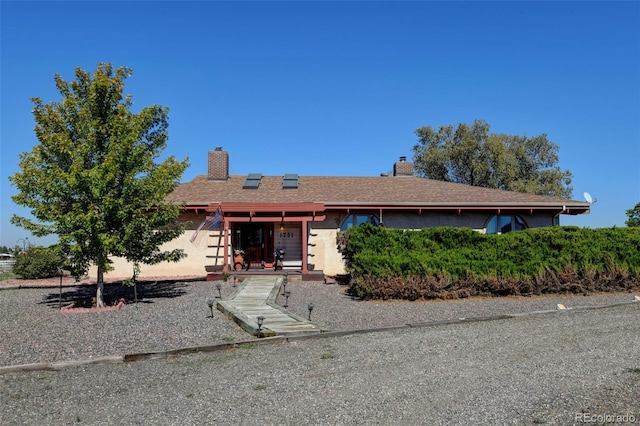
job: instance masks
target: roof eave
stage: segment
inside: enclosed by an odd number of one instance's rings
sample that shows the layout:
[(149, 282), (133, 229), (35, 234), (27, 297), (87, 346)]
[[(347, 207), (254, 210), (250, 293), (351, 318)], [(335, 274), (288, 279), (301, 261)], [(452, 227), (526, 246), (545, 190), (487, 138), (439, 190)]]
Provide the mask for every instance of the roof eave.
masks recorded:
[(335, 211), (340, 210), (366, 209), (377, 210), (427, 210), (440, 211), (447, 210), (460, 212), (466, 210), (506, 211), (510, 210), (535, 211), (550, 211), (562, 214), (576, 215), (589, 213), (591, 204), (583, 202), (567, 201), (566, 203), (558, 202), (551, 203), (547, 202), (503, 202), (499, 203), (481, 202), (469, 202), (465, 203), (447, 202), (422, 203), (400, 202), (391, 203), (369, 202), (336, 202), (314, 203), (310, 202), (304, 203), (262, 203), (240, 202), (229, 203), (219, 202), (188, 202), (179, 204), (183, 210), (192, 211), (214, 211), (220, 205), (223, 211), (230, 212), (257, 211), (264, 212), (297, 211), (310, 211), (321, 212), (327, 210)]
[(343, 202), (339, 203), (335, 202), (329, 202), (325, 203), (327, 210), (343, 210), (364, 209), (362, 208), (377, 210), (381, 209), (386, 210), (417, 210), (421, 211), (426, 210), (448, 210), (460, 212), (463, 210), (479, 210), (496, 211), (509, 210), (538, 211), (549, 211), (573, 215), (589, 213), (591, 204), (587, 203), (569, 201), (565, 203), (531, 202), (512, 202), (490, 203), (486, 202), (450, 203), (445, 202), (431, 203), (410, 203), (406, 202), (398, 203)]

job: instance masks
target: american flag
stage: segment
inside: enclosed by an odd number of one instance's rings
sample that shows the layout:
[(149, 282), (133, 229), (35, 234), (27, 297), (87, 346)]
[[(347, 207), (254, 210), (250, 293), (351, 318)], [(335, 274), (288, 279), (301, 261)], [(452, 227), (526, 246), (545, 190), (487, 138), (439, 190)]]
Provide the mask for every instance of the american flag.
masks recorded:
[(216, 210), (211, 224), (210, 229), (219, 229), (222, 223), (222, 218), (223, 220), (222, 213), (220, 208), (219, 206)]
[(193, 243), (196, 239), (200, 231), (208, 224), (207, 230), (208, 229), (212, 230), (219, 229), (222, 223), (223, 218), (222, 213), (220, 207), (218, 207), (213, 215), (208, 215), (202, 223), (198, 227), (190, 239), (190, 242)]

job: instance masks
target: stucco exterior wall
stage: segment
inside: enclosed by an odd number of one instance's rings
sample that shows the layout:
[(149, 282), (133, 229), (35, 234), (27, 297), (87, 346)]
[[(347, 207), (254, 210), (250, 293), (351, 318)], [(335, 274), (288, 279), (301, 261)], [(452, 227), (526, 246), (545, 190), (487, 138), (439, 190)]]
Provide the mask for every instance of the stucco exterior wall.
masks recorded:
[[(178, 248), (183, 249), (187, 256), (178, 262), (164, 262), (154, 265), (140, 265), (141, 270), (138, 277), (142, 279), (146, 278), (168, 276), (206, 276), (205, 265), (214, 264), (216, 259), (210, 257), (217, 252), (208, 246), (218, 245), (219, 231), (201, 230), (194, 241), (190, 241), (197, 228), (206, 218), (205, 214), (197, 215), (193, 213), (187, 213), (180, 216), (178, 222), (185, 224), (186, 230), (181, 236), (163, 245), (160, 250), (168, 251)], [(112, 257), (112, 270), (105, 274), (105, 279), (114, 278), (112, 279), (132, 278), (134, 265), (122, 258)], [(93, 278), (97, 277), (97, 267), (91, 267), (88, 275)], [(221, 246), (220, 255), (220, 262), (222, 262), (223, 252), (223, 246)]]
[(344, 273), (344, 265), (340, 254), (337, 249), (336, 241), (338, 230), (336, 216), (329, 214), (324, 222), (314, 222), (310, 224), (309, 235), (309, 267), (317, 270), (321, 270), (327, 275), (334, 275)]
[[(180, 237), (162, 246), (163, 250), (183, 249), (188, 256), (177, 263), (164, 262), (156, 265), (141, 265), (140, 278), (168, 276), (205, 276), (207, 272), (205, 266), (216, 266), (221, 268), (224, 263), (224, 243), (221, 231), (204, 229), (200, 231), (194, 241), (190, 241), (197, 228), (205, 219), (206, 215), (202, 214), (187, 213), (181, 216), (180, 221), (186, 224), (186, 231)], [(328, 213), (324, 221), (310, 223), (308, 231), (308, 261), (310, 270), (321, 270), (327, 275), (337, 275), (345, 272), (343, 259), (337, 249), (336, 241), (339, 230), (348, 214), (342, 213)], [(404, 212), (384, 213), (383, 222), (386, 227), (406, 229), (419, 229), (438, 226), (469, 227), (480, 232), (484, 232), (486, 224), (493, 213), (465, 213), (461, 215), (452, 214), (426, 213), (421, 214)], [(114, 269), (104, 276), (110, 278), (130, 278), (133, 273), (133, 265), (120, 258), (112, 258)], [(553, 223), (553, 214), (521, 215), (529, 228), (551, 226)], [(96, 277), (97, 273), (96, 268), (91, 268), (90, 277)]]

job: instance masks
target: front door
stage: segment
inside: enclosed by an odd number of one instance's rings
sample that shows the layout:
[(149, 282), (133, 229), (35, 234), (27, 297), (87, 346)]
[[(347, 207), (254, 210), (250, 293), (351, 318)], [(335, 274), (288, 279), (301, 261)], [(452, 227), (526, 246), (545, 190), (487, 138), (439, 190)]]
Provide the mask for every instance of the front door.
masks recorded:
[(270, 265), (273, 261), (274, 242), (273, 227), (273, 223), (237, 223), (233, 232), (233, 240), (232, 242), (234, 250), (240, 249), (245, 251), (244, 260), (249, 268), (264, 268), (266, 264)]

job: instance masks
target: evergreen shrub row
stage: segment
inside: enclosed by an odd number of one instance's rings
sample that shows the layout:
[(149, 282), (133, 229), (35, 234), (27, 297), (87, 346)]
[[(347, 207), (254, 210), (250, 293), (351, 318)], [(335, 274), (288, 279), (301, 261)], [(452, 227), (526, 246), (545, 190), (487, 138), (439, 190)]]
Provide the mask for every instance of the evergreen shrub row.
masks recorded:
[(430, 228), (414, 231), (379, 227), (363, 224), (338, 235), (338, 245), (351, 277), (351, 290), (358, 296), (365, 299), (422, 299), (557, 293), (583, 293), (634, 289), (640, 286), (640, 228), (618, 228), (592, 229), (573, 227), (551, 227), (530, 229), (499, 235), (485, 235), (467, 228)]

